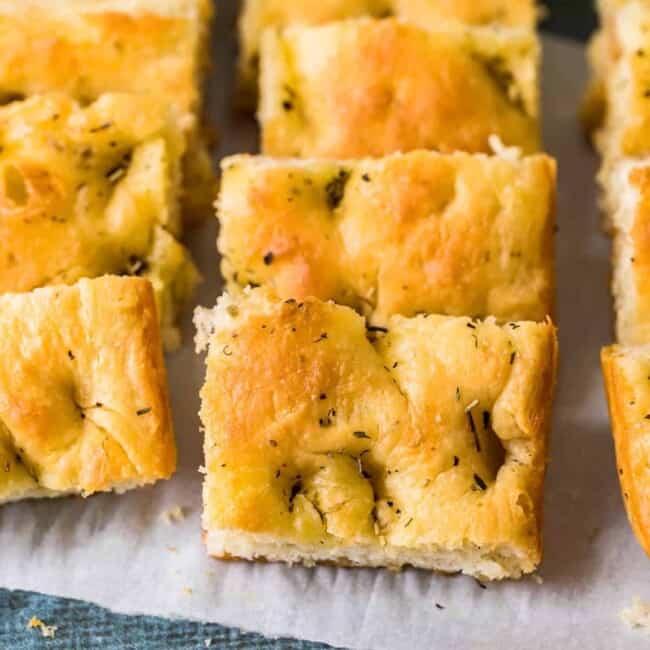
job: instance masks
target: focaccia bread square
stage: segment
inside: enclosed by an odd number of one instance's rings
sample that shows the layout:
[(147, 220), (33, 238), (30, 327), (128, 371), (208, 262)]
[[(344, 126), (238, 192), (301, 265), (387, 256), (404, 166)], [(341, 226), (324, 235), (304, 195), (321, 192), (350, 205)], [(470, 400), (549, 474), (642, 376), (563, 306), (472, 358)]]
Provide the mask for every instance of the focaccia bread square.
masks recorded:
[(597, 73), (603, 79), (606, 109), (602, 128), (597, 136), (597, 143), (608, 165), (622, 158), (650, 155), (650, 95), (648, 85), (650, 74), (650, 5), (644, 2), (621, 3), (622, 8), (608, 17), (601, 38), (602, 42), (595, 51), (595, 64)]
[(625, 345), (634, 345), (650, 343), (650, 164), (628, 159), (612, 167), (605, 190), (610, 229), (613, 236), (612, 260), (613, 264), (612, 289), (615, 304), (617, 341)]
[(134, 92), (158, 95), (178, 110), (179, 122), (187, 134), (189, 145), (184, 164), (184, 217), (190, 222), (209, 215), (214, 196), (215, 181), (208, 149), (201, 134), (203, 113), (202, 92), (204, 73), (210, 57), (209, 44), (210, 21), (214, 5), (210, 0), (21, 0), (0, 0), (0, 102), (53, 91), (65, 92), (84, 103), (93, 101), (106, 92)]
[(1, 295), (0, 305), (0, 504), (25, 498), (91, 494), (111, 490), (119, 492), (170, 477), (176, 466), (176, 451), (166, 385), (166, 377), (153, 293), (149, 282), (139, 278), (106, 277), (92, 280), (82, 279), (76, 285), (39, 289), (30, 293)]
[(513, 157), (509, 151), (497, 156), (419, 152), (358, 161), (292, 160), (237, 155), (222, 161), (222, 184), (218, 208), (220, 227), (218, 247), (222, 257), (222, 272), (232, 293), (250, 284), (270, 286), (281, 298), (315, 297), (347, 305), (368, 316), (374, 324), (383, 324), (391, 314), (414, 315), (421, 312), (482, 317), (493, 315), (500, 320), (543, 320), (554, 311), (554, 252), (555, 162), (547, 156)]
[(262, 131), (262, 151), (269, 155), (303, 157), (354, 158), (423, 149), (442, 151), (490, 152), (490, 137), (497, 136), (504, 144), (517, 146), (529, 153), (539, 149), (538, 100), (539, 46), (532, 30), (464, 29), (441, 25), (426, 29), (394, 19), (376, 20), (363, 18), (314, 27), (291, 27), (282, 32), (267, 30), (262, 42), (259, 119)]
[(555, 331), (551, 322), (498, 324), (444, 316), (392, 317), (384, 329), (367, 328), (364, 319), (349, 308), (312, 299), (279, 301), (261, 288), (239, 298), (224, 295), (215, 309), (197, 311), (198, 347), (209, 347), (201, 413), (205, 434), (204, 529), (209, 555), (222, 558), (387, 567), (409, 565), (448, 572), (459, 571), (486, 579), (516, 578), (535, 569), (541, 560), (542, 493), (557, 351)]
[(84, 108), (63, 94), (48, 94), (0, 107), (0, 292), (21, 292), (48, 285), (72, 284), (82, 277), (95, 277), (107, 274), (144, 276), (153, 283), (165, 341), (169, 347), (177, 346), (180, 336), (176, 325), (181, 308), (191, 298), (199, 276), (188, 252), (174, 237), (180, 229), (180, 168), (185, 141), (172, 112), (148, 95), (108, 94)]
[(616, 345), (604, 349), (602, 353), (602, 364), (615, 445), (619, 478), (624, 502), (630, 522), (637, 538), (646, 553), (650, 555), (650, 351), (649, 345), (633, 347)]
[(239, 83), (242, 103), (248, 107), (254, 106), (257, 93), (260, 43), (263, 31), (268, 28), (283, 28), (294, 25), (320, 25), (330, 22), (365, 16), (382, 17), (393, 15), (427, 27), (443, 22), (451, 22), (469, 25), (483, 25), (496, 24), (509, 27), (524, 27), (532, 29), (536, 21), (537, 11), (534, 0), (332, 0), (287, 2), (283, 0), (245, 0), (239, 22), (240, 55), (239, 60)]

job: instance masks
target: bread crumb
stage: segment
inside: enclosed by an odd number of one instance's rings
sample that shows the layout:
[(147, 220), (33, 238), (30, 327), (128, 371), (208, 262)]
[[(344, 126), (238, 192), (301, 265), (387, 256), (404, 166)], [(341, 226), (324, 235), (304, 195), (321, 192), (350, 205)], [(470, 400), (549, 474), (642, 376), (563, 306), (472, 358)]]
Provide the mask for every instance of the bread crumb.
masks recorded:
[(536, 584), (541, 585), (544, 583), (544, 578), (540, 575), (535, 573), (531, 575), (531, 578)]
[(468, 413), (472, 411), (475, 407), (479, 406), (480, 402), (478, 399), (475, 399), (465, 407), (465, 412)]
[(516, 162), (522, 158), (522, 152), (521, 148), (514, 146), (506, 146), (497, 134), (491, 134), (488, 139), (488, 143), (494, 154), (512, 162)]
[(170, 553), (177, 553), (177, 548), (173, 546), (168, 546), (167, 549)]
[(186, 515), (186, 509), (180, 505), (162, 513), (161, 518), (168, 524), (172, 524), (184, 520)]
[(642, 601), (638, 597), (634, 599), (634, 603), (632, 607), (621, 611), (620, 618), (632, 628), (642, 628), (646, 633), (650, 633), (650, 604)]
[(198, 472), (201, 474), (205, 475), (207, 474), (207, 470), (205, 466), (201, 465), (198, 468)]
[(192, 595), (193, 591), (191, 588), (187, 587), (183, 587), (183, 590), (182, 590), (185, 595)]
[(41, 620), (34, 616), (29, 620), (27, 627), (31, 629), (32, 628), (39, 628), (41, 633), (43, 637), (48, 638), (54, 638), (55, 634), (58, 629), (58, 626), (51, 625), (47, 625)]

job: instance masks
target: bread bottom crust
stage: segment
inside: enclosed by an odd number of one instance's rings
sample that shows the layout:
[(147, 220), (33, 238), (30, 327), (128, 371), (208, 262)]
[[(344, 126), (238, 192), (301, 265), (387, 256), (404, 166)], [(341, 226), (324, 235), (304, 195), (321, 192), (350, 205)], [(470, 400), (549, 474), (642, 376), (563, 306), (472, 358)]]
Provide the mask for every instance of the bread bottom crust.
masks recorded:
[(285, 542), (268, 536), (241, 532), (216, 530), (203, 533), (209, 556), (228, 561), (243, 560), (261, 562), (300, 564), (310, 567), (325, 565), (353, 568), (386, 568), (396, 572), (408, 566), (451, 575), (460, 573), (484, 580), (518, 579), (532, 572), (537, 568), (535, 563), (523, 553), (512, 547), (494, 548), (479, 548), (473, 545), (460, 549), (447, 549), (440, 547), (427, 547), (415, 550), (390, 546), (359, 545), (321, 546)]

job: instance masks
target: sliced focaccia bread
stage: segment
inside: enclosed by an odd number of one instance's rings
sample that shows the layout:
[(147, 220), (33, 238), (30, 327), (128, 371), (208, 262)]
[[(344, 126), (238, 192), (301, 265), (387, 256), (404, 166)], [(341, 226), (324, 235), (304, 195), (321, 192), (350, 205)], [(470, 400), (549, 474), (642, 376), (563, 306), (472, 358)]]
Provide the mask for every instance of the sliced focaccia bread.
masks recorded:
[(142, 279), (109, 277), (90, 280), (84, 279), (74, 286), (53, 287), (22, 294), (0, 295), (0, 503), (35, 497), (50, 497), (75, 494), (86, 496), (101, 491), (122, 491), (170, 477), (176, 466), (176, 452), (166, 386), (166, 378), (154, 298), (150, 283)]
[(461, 23), (467, 25), (495, 25), (531, 28), (535, 25), (537, 12), (534, 0), (326, 0), (315, 3), (308, 0), (289, 2), (282, 0), (245, 0), (239, 22), (240, 49), (239, 68), (239, 81), (242, 100), (247, 106), (254, 105), (257, 89), (260, 43), (263, 31), (268, 28), (283, 28), (295, 25), (321, 25), (325, 23), (364, 16), (383, 17), (393, 15), (427, 27), (443, 22)]
[(613, 248), (612, 261), (613, 265), (612, 282), (616, 316), (616, 332), (618, 342), (627, 345), (650, 343), (650, 164), (641, 161), (627, 160), (612, 166), (605, 189), (610, 229), (613, 236)]
[(619, 11), (609, 14), (602, 36), (602, 43), (596, 50), (597, 70), (603, 80), (606, 108), (603, 126), (597, 137), (597, 142), (607, 164), (611, 164), (620, 158), (650, 155), (650, 90), (648, 83), (650, 76), (650, 6), (645, 2), (628, 2)]
[(63, 94), (40, 95), (0, 108), (0, 292), (21, 292), (47, 285), (73, 283), (80, 278), (112, 274), (137, 275), (150, 279), (154, 285), (165, 341), (171, 348), (178, 344), (179, 334), (176, 325), (181, 307), (191, 296), (199, 276), (186, 249), (174, 239), (180, 228), (180, 169), (185, 143), (174, 116), (165, 105), (146, 95), (105, 95), (85, 109)]
[(259, 119), (262, 131), (262, 149), (265, 154), (282, 156), (352, 158), (419, 149), (450, 151), (488, 152), (490, 136), (498, 136), (505, 145), (515, 145), (530, 153), (539, 147), (538, 102), (538, 43), (532, 31), (479, 28), (466, 30), (441, 24), (427, 29), (394, 19), (357, 19), (316, 27), (291, 27), (282, 32), (268, 29), (262, 43)]
[(311, 296), (346, 304), (369, 316), (374, 324), (382, 324), (391, 314), (413, 315), (421, 312), (482, 317), (493, 314), (500, 320), (542, 320), (554, 310), (554, 241), (555, 161), (541, 154), (521, 159), (505, 153), (495, 156), (460, 154), (445, 155), (421, 151), (362, 161), (290, 160), (236, 155), (223, 161), (222, 187), (218, 207), (220, 230), (218, 245), (222, 258), (222, 271), (231, 292), (250, 284), (269, 285), (280, 297), (302, 299)]
[(602, 364), (615, 445), (619, 478), (624, 501), (630, 522), (639, 542), (650, 556), (650, 345), (634, 347), (616, 345), (604, 349), (602, 353)]
[(406, 564), (493, 579), (516, 577), (534, 570), (540, 561), (542, 495), (557, 349), (554, 327), (549, 323), (511, 323), (507, 325), (440, 316), (408, 318), (394, 316), (384, 329), (367, 329), (365, 320), (349, 308), (312, 299), (280, 301), (261, 288), (239, 298), (224, 296), (215, 310), (200, 310), (196, 317), (199, 347), (209, 347), (201, 413), (205, 434), (204, 531), (211, 556), (306, 563), (329, 562), (346, 565), (399, 567)]
[(210, 0), (22, 0), (0, 0), (0, 102), (51, 91), (63, 91), (83, 102), (89, 102), (108, 92), (135, 92), (157, 95), (177, 108), (179, 123), (186, 132), (189, 144), (184, 163), (184, 218), (195, 221), (209, 214), (214, 192), (214, 176), (206, 145), (201, 135), (203, 75), (210, 57), (209, 32), (213, 4)]

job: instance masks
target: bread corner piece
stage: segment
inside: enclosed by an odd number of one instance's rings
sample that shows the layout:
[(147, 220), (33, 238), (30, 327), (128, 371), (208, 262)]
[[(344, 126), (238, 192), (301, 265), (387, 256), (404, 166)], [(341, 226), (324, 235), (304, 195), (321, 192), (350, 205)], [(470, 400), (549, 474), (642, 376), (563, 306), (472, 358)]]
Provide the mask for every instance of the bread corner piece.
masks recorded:
[(210, 62), (210, 34), (214, 3), (210, 0), (58, 0), (54, 2), (47, 0), (0, 0), (0, 102), (47, 92), (63, 92), (84, 103), (92, 102), (103, 94), (126, 92), (147, 94), (160, 98), (177, 110), (179, 125), (187, 135), (188, 145), (183, 161), (183, 220), (190, 225), (210, 215), (216, 189), (215, 176), (204, 132), (203, 85)]
[(96, 277), (106, 274), (143, 276), (153, 283), (165, 344), (172, 349), (181, 341), (177, 323), (182, 307), (191, 298), (199, 276), (188, 251), (175, 238), (181, 233), (181, 164), (186, 142), (172, 111), (164, 102), (143, 94), (106, 94), (85, 107), (61, 93), (50, 93), (11, 103), (0, 108), (0, 207), (3, 214), (0, 243), (0, 292), (21, 292), (48, 285), (72, 284), (82, 277)]
[(236, 299), (225, 294), (215, 309), (197, 311), (198, 348), (208, 347), (206, 382), (202, 390), (201, 416), (205, 430), (206, 470), (203, 523), (209, 555), (222, 558), (398, 568), (407, 565), (446, 572), (461, 572), (485, 579), (516, 578), (535, 570), (541, 559), (542, 493), (557, 354), (556, 331), (551, 323), (511, 323), (507, 325), (438, 316), (391, 319), (386, 329), (366, 328), (365, 320), (349, 308), (312, 299), (280, 301), (261, 288)]
[(650, 473), (648, 469), (650, 456), (650, 345), (634, 347), (615, 345), (603, 349), (601, 358), (616, 451), (619, 479), (627, 514), (637, 539), (647, 554), (650, 555)]
[(73, 286), (45, 288), (28, 293), (0, 295), (0, 504), (27, 498), (90, 494), (106, 491), (120, 492), (171, 477), (176, 465), (176, 451), (167, 391), (165, 370), (153, 292), (149, 281), (137, 278), (104, 277), (92, 280), (83, 279)]
[(539, 45), (531, 29), (461, 28), (448, 24), (434, 24), (428, 29), (392, 18), (382, 20), (359, 18), (316, 27), (293, 26), (283, 31), (268, 29), (262, 38), (259, 115), (263, 153), (277, 156), (355, 158), (423, 148), (442, 151), (490, 152), (489, 138), (496, 134), (504, 144), (532, 152), (539, 149), (538, 96)]
[(650, 7), (644, 2), (626, 2), (613, 5), (602, 13), (603, 27), (593, 47), (592, 54), (597, 75), (602, 81), (606, 107), (602, 127), (597, 136), (597, 144), (608, 164), (621, 158), (649, 155), (650, 150), (650, 100), (647, 81), (650, 74)]

